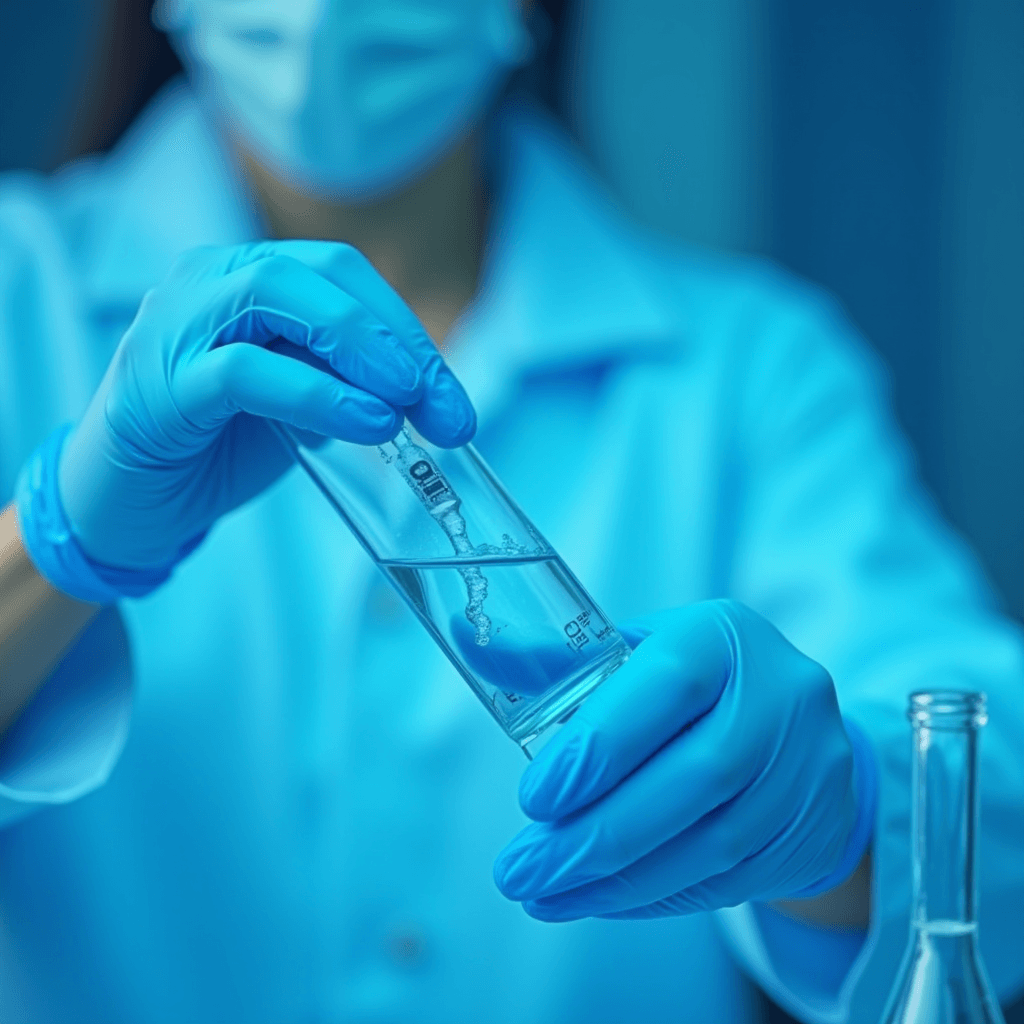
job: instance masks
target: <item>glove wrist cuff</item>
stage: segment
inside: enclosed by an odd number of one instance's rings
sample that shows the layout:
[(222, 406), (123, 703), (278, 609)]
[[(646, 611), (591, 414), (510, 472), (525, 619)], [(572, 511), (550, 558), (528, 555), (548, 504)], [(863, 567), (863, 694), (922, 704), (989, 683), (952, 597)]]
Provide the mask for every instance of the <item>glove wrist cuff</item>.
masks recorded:
[(861, 862), (871, 843), (877, 807), (877, 768), (874, 751), (870, 741), (862, 729), (849, 719), (843, 718), (844, 727), (851, 744), (853, 757), (853, 777), (852, 782), (857, 809), (857, 816), (843, 852), (837, 865), (824, 879), (787, 898), (792, 899), (809, 898), (830, 890), (847, 880)]
[(84, 552), (72, 533), (58, 490), (58, 467), (65, 440), (72, 429), (72, 424), (64, 424), (52, 432), (32, 453), (22, 468), (15, 488), (15, 503), (22, 543), (30, 559), (40, 574), (56, 589), (78, 600), (90, 603), (111, 604), (121, 599), (142, 597), (154, 590), (168, 579), (175, 564), (199, 544), (201, 536), (184, 546), (171, 564), (157, 568), (127, 569), (108, 566), (93, 560)]

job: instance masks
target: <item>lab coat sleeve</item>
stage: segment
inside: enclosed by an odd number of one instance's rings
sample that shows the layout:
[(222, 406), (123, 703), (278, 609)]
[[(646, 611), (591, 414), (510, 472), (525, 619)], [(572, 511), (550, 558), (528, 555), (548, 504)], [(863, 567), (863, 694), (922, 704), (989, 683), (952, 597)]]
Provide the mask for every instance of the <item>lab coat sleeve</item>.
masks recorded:
[[(746, 322), (762, 326), (744, 331), (731, 358), (745, 389), (738, 403), (735, 456), (743, 467), (727, 589), (777, 625), (792, 642), (832, 672), (844, 716), (858, 723), (874, 745), (879, 777), (878, 807), (873, 838), (872, 910), (869, 931), (855, 956), (841, 941), (818, 946), (768, 934), (760, 908), (741, 906), (717, 915), (727, 940), (744, 966), (776, 1001), (804, 1022), (878, 1021), (908, 940), (911, 875), (909, 826), (911, 730), (905, 714), (909, 694), (916, 689), (954, 688), (986, 691), (990, 720), (981, 737), (980, 933), (982, 953), (998, 995), (1007, 1000), (1024, 984), (1024, 740), (1024, 649), (1020, 629), (999, 613), (973, 555), (945, 524), (916, 479), (912, 457), (891, 416), (883, 371), (831, 302), (776, 282), (773, 295), (746, 301)], [(823, 970), (812, 961), (829, 947), (849, 960), (832, 984), (822, 985)]]
[[(27, 175), (0, 176), (0, 503), (5, 504), (12, 498), (15, 476), (30, 451), (57, 425), (80, 414), (92, 391), (82, 319), (76, 308), (76, 281), (46, 179)], [(125, 743), (131, 710), (132, 674), (126, 632), (117, 609), (105, 609), (81, 635), (0, 742), (0, 829), (41, 807), (75, 800), (105, 782)]]
[(0, 741), (0, 828), (10, 825), (34, 811), (80, 798), (105, 782), (118, 759), (127, 738), (131, 713), (132, 681), (127, 635), (116, 607), (104, 609), (77, 640)]

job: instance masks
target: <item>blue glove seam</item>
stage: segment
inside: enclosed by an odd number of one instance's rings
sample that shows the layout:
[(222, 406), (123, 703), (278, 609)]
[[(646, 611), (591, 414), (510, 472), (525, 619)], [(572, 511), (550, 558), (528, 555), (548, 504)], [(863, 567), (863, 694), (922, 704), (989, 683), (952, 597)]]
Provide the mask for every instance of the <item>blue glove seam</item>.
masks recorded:
[(118, 568), (94, 561), (84, 551), (73, 534), (58, 489), (58, 465), (65, 441), (74, 425), (66, 422), (54, 430), (31, 454), (20, 471), (16, 485), (15, 504), (23, 546), (36, 569), (54, 588), (78, 600), (89, 603), (112, 604), (125, 597), (142, 597), (156, 589), (168, 579), (175, 565), (201, 543), (205, 532), (183, 545), (172, 562), (164, 566), (144, 569)]
[(851, 720), (843, 718), (844, 726), (851, 744), (853, 756), (853, 778), (852, 782), (857, 808), (857, 816), (843, 852), (836, 867), (822, 880), (786, 897), (788, 899), (804, 899), (819, 895), (846, 881), (860, 863), (871, 842), (873, 834), (878, 798), (878, 779), (874, 751), (866, 734)]

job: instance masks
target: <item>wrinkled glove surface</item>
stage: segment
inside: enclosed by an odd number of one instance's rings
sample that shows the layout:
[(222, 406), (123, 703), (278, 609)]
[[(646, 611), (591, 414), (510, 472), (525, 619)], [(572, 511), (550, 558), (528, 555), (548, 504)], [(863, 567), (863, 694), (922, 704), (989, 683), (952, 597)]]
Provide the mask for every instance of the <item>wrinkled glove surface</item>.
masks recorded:
[(166, 280), (146, 295), (83, 418), (65, 442), (58, 469), (59, 495), (74, 537), (89, 558), (109, 566), (143, 569), (173, 564), (216, 519), (263, 490), (293, 463), (264, 417), (320, 434), (363, 444), (381, 443), (396, 435), (406, 415), (423, 435), (440, 446), (453, 447), (468, 442), (476, 426), (470, 402), (415, 316), (361, 254), (349, 246), (332, 242), (270, 241), (240, 246), (194, 250), (181, 257)]
[(746, 902), (811, 896), (843, 881), (860, 860), (870, 837), (870, 821), (859, 821), (859, 806), (870, 816), (872, 800), (855, 795), (853, 752), (828, 672), (792, 646), (772, 625), (743, 605), (715, 600), (644, 619), (638, 636), (646, 635), (626, 664), (605, 681), (541, 751), (522, 776), (519, 802), (533, 820), (498, 857), (494, 875), (500, 890), (540, 920), (562, 921), (585, 917), (647, 917), (710, 910)]

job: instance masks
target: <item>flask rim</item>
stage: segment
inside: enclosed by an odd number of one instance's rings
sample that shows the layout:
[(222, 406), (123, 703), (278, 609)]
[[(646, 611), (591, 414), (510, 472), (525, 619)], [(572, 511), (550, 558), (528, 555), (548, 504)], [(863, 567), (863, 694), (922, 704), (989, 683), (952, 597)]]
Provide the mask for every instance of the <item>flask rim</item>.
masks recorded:
[(912, 692), (909, 697), (907, 716), (915, 727), (945, 728), (980, 727), (988, 721), (985, 693), (947, 689)]

